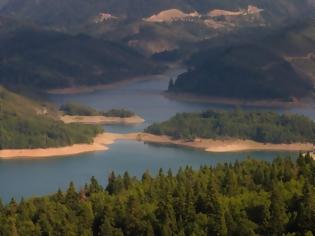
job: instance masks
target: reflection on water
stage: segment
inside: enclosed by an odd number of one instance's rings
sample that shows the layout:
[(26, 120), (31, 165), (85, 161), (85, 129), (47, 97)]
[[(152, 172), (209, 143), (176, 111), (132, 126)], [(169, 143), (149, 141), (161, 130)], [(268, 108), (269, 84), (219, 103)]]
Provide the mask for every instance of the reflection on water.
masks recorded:
[[(209, 153), (192, 149), (171, 146), (151, 145), (128, 141), (120, 141), (110, 146), (110, 150), (106, 152), (84, 154), (73, 157), (26, 160), (21, 159), (15, 160), (0, 161), (0, 197), (7, 202), (12, 197), (18, 198), (47, 194), (56, 191), (59, 187), (65, 189), (70, 181), (74, 181), (77, 186), (82, 186), (94, 175), (105, 185), (108, 174), (112, 171), (120, 173), (127, 171), (132, 175), (141, 176), (144, 171), (149, 170), (153, 173), (157, 172), (159, 168), (176, 170), (180, 167), (188, 165), (197, 168), (202, 165), (213, 165), (221, 162), (232, 162), (243, 159), (248, 156), (269, 161), (280, 154), (289, 155), (285, 153), (263, 152), (223, 153), (219, 154)], [(162, 92), (167, 89), (169, 79), (184, 70), (179, 69), (170, 71), (162, 78), (155, 80), (137, 81), (114, 88), (86, 94), (70, 95), (57, 95), (51, 96), (52, 100), (59, 104), (69, 101), (75, 101), (89, 105), (98, 109), (125, 108), (133, 111), (142, 116), (147, 121), (143, 124), (132, 126), (122, 126), (118, 125), (105, 127), (107, 131), (121, 133), (140, 131), (153, 122), (166, 120), (177, 112), (192, 111), (199, 111), (207, 109), (233, 109), (234, 106), (213, 105), (208, 103), (179, 101), (171, 100), (163, 96)], [(315, 119), (315, 108), (300, 108), (298, 109), (271, 109), (277, 112), (295, 112), (306, 115)], [(253, 107), (245, 109), (259, 110)]]
[[(167, 88), (168, 84), (170, 78), (183, 71), (181, 68), (176, 70), (172, 70), (165, 74), (165, 76), (154, 80), (137, 81), (130, 83), (121, 85), (117, 87), (85, 94), (67, 95), (57, 95), (51, 96), (52, 100), (59, 104), (62, 104), (71, 101), (83, 103), (101, 110), (105, 110), (113, 108), (125, 108), (133, 111), (145, 118), (146, 123), (140, 126), (130, 128), (131, 131), (137, 130), (141, 130), (145, 127), (153, 122), (157, 122), (165, 120), (169, 118), (178, 112), (199, 111), (210, 109), (234, 109), (235, 105), (217, 105), (204, 102), (184, 101), (173, 100), (164, 96), (163, 93)], [(312, 118), (315, 120), (315, 111), (314, 107), (293, 108), (268, 108), (248, 107), (244, 107), (244, 109), (251, 110), (272, 110), (278, 112), (290, 112), (303, 114)]]

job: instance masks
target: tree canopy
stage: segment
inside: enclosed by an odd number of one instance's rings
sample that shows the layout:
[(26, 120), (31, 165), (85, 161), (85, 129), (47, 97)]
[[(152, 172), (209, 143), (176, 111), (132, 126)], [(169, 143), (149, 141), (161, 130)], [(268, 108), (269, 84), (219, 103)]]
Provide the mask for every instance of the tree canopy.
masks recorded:
[(55, 114), (52, 115), (50, 110), (37, 102), (16, 94), (0, 87), (0, 149), (12, 149), (35, 148), (58, 147), (81, 143), (91, 143), (97, 134), (103, 131), (101, 127), (92, 125), (76, 124), (65, 124), (57, 119)]
[(60, 109), (64, 114), (69, 115), (88, 116), (98, 116), (117, 117), (125, 118), (127, 117), (131, 117), (135, 115), (135, 113), (125, 109), (116, 109), (118, 108), (111, 109), (107, 111), (99, 111), (91, 107), (79, 103), (75, 103), (71, 102), (73, 103), (67, 103), (61, 106)]
[(161, 169), (155, 177), (146, 171), (140, 180), (126, 173), (122, 175), (111, 173), (106, 187), (101, 186), (93, 176), (90, 182), (78, 190), (72, 181), (66, 191), (59, 190), (53, 195), (34, 198), (27, 200), (22, 199), (19, 203), (14, 199), (6, 204), (0, 203), (0, 235), (6, 236), (19, 235), (145, 235), (275, 235), (313, 235), (315, 231), (315, 162), (309, 155), (301, 156), (294, 160), (287, 158), (277, 158), (272, 162), (250, 159), (240, 162), (220, 164), (215, 167), (203, 166), (197, 171), (190, 167), (180, 168), (175, 175), (171, 170), (166, 172)]
[(211, 138), (215, 139), (226, 138), (248, 139), (260, 142), (279, 143), (308, 142), (315, 142), (315, 122), (312, 120), (304, 116), (295, 114), (279, 114), (272, 112), (245, 112), (237, 109), (233, 111), (222, 112), (210, 110), (200, 113), (179, 113), (167, 121), (160, 123), (156, 123), (148, 127), (145, 131), (146, 132), (158, 135), (167, 135), (177, 139), (194, 139), (195, 137), (204, 138)]

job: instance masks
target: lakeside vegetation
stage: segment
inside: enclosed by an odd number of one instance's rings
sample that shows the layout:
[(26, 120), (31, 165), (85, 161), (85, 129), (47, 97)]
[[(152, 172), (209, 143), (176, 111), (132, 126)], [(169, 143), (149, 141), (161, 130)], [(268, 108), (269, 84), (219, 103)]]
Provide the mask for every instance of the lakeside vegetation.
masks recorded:
[(299, 142), (304, 143), (308, 142), (313, 143), (315, 139), (315, 122), (305, 116), (294, 114), (279, 114), (272, 112), (245, 112), (237, 109), (233, 111), (221, 112), (210, 110), (200, 113), (183, 113), (177, 114), (167, 121), (153, 124), (146, 129), (145, 132), (157, 135), (167, 135), (177, 139), (183, 139), (192, 140), (196, 138), (217, 139), (232, 138), (253, 140), (258, 142), (269, 143), (290, 143)]
[(315, 234), (315, 182), (315, 162), (310, 156), (300, 157), (295, 161), (289, 158), (278, 158), (271, 162), (250, 159), (232, 164), (220, 164), (215, 167), (202, 166), (199, 170), (194, 170), (190, 167), (182, 168), (174, 175), (170, 169), (167, 173), (162, 170), (154, 177), (149, 172), (145, 172), (140, 180), (130, 176), (127, 172), (123, 175), (110, 174), (106, 188), (100, 185), (93, 176), (86, 186), (78, 191), (72, 182), (64, 193), (61, 189), (53, 195), (25, 200), (18, 203), (13, 199), (6, 205), (0, 203), (0, 231), (2, 236), (21, 235), (91, 235), (156, 235), (160, 236), (175, 235), (243, 235), (294, 235), (298, 236)]
[(101, 127), (92, 125), (74, 124), (65, 124), (62, 122), (53, 118), (49, 115), (50, 110), (33, 101), (13, 93), (0, 86), (0, 149), (14, 149), (58, 147), (84, 143), (92, 143), (95, 136), (103, 131)]
[(107, 111), (99, 111), (95, 109), (88, 106), (77, 103), (69, 103), (62, 105), (59, 109), (64, 112), (65, 115), (76, 116), (98, 116), (115, 117), (126, 118), (131, 117), (136, 115), (132, 112), (125, 109), (111, 109)]
[(70, 146), (68, 145), (87, 143), (92, 143), (94, 138), (97, 134), (102, 132), (102, 128), (93, 125), (73, 124), (64, 124), (63, 122), (41, 117), (22, 117), (16, 114), (12, 114), (1, 111), (0, 116), (1, 123), (0, 132), (0, 149), (25, 149), (57, 147)]

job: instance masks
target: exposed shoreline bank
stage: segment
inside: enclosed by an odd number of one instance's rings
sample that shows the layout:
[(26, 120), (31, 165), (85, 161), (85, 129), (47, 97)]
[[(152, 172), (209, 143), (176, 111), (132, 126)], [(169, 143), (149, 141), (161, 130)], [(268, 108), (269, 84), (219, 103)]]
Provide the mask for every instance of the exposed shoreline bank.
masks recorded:
[(136, 115), (129, 117), (116, 117), (96, 116), (73, 116), (65, 115), (60, 117), (60, 118), (63, 122), (67, 124), (72, 123), (92, 124), (97, 124), (104, 125), (109, 124), (107, 125), (116, 124), (124, 124), (128, 125), (139, 124), (143, 123), (145, 120), (141, 117), (137, 115)]
[(179, 140), (175, 140), (168, 136), (162, 136), (154, 135), (146, 133), (137, 133), (134, 140), (142, 141), (151, 143), (170, 144), (194, 148), (201, 149), (208, 152), (222, 153), (227, 152), (254, 151), (290, 151), (294, 152), (305, 151), (311, 151), (314, 145), (310, 143), (301, 143), (283, 144), (261, 143), (250, 140), (230, 139), (226, 139), (222, 140), (218, 139), (217, 140), (211, 139), (202, 139), (198, 138), (193, 141)]
[(180, 101), (203, 102), (212, 104), (231, 105), (237, 106), (260, 107), (272, 108), (293, 107), (298, 107), (309, 106), (313, 100), (315, 99), (311, 97), (289, 102), (278, 100), (264, 100), (250, 101), (239, 99), (228, 98), (220, 97), (214, 97), (203, 95), (196, 95), (189, 93), (175, 93), (167, 92), (168, 91), (164, 92), (164, 96), (170, 99), (178, 100)]
[(110, 133), (106, 133), (100, 134), (94, 138), (94, 142), (91, 144), (78, 144), (66, 147), (41, 149), (22, 149), (0, 150), (0, 158), (3, 159), (30, 158), (42, 158), (46, 157), (69, 156), (90, 152), (105, 151), (109, 149), (108, 146), (118, 140), (127, 140), (160, 144), (168, 144), (199, 149), (209, 152), (221, 153), (230, 152), (253, 151), (278, 151), (305, 152), (313, 150), (313, 144), (309, 143), (276, 144), (266, 143), (266, 144), (257, 142), (250, 140), (228, 139), (224, 140), (202, 139), (196, 139), (193, 141), (175, 140), (168, 136), (161, 136), (144, 133), (130, 133), (126, 134)]

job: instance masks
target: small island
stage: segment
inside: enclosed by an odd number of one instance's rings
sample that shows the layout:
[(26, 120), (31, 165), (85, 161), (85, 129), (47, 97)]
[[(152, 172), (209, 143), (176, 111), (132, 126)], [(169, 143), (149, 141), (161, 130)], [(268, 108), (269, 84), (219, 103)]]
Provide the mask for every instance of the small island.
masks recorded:
[(99, 111), (91, 107), (76, 103), (68, 103), (61, 106), (60, 109), (62, 113), (61, 120), (65, 123), (69, 124), (70, 123), (96, 124), (104, 125), (107, 124), (124, 124), (129, 125), (143, 123), (144, 119), (132, 112), (125, 109), (113, 109), (106, 111)]
[(122, 134), (105, 132), (98, 124), (103, 123), (96, 117), (101, 117), (108, 123), (110, 118), (116, 122), (137, 116), (130, 111), (119, 109), (113, 109), (105, 112), (101, 112), (86, 106), (75, 104), (64, 104), (60, 109), (63, 113), (62, 119), (70, 119), (63, 122), (57, 118), (58, 111), (54, 111), (38, 103), (8, 91), (0, 87), (0, 111), (1, 127), (0, 158), (10, 159), (15, 158), (26, 158), (62, 156), (75, 155), (87, 152), (103, 151), (107, 150), (109, 145), (118, 140), (130, 140), (142, 142), (162, 144), (169, 144), (201, 149), (210, 152), (269, 151), (276, 151), (307, 152), (312, 151), (315, 138), (315, 122), (304, 116), (292, 114), (279, 114), (272, 112), (246, 112), (238, 109), (226, 112), (209, 110), (198, 113), (180, 113), (165, 122), (152, 124), (142, 132)]
[(147, 137), (142, 139), (149, 142), (159, 142), (170, 143), (178, 145), (201, 148), (207, 151), (218, 152), (239, 151), (250, 150), (309, 151), (313, 149), (313, 145), (315, 138), (315, 122), (304, 116), (292, 114), (279, 114), (272, 112), (245, 112), (237, 109), (237, 110), (226, 112), (219, 112), (210, 110), (200, 113), (185, 113), (177, 114), (169, 120), (164, 122), (151, 125), (145, 131)]

